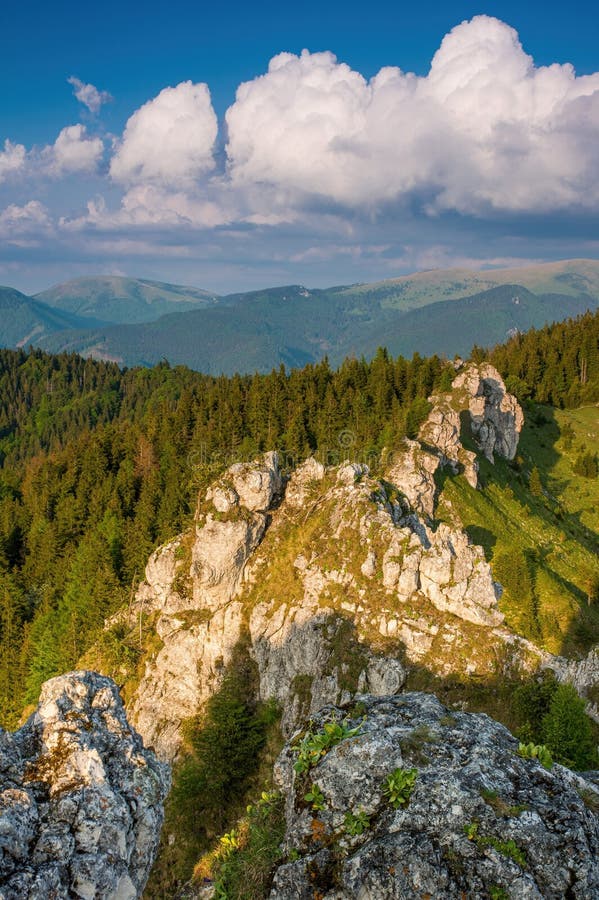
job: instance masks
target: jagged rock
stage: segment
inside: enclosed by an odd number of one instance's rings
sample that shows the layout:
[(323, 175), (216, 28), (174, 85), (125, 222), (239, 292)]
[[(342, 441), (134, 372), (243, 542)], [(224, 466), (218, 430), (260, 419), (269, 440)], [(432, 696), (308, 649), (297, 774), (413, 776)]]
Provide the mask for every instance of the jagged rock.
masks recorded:
[(155, 747), (161, 758), (173, 759), (180, 745), (180, 725), (183, 720), (196, 712), (201, 705), (218, 687), (223, 670), (239, 637), (242, 621), (242, 606), (234, 600), (241, 588), (246, 563), (261, 541), (267, 522), (267, 514), (282, 488), (277, 455), (268, 453), (254, 463), (235, 464), (200, 498), (195, 531), (188, 561), (180, 538), (152, 554), (146, 573), (146, 581), (139, 588), (135, 603), (128, 612), (129, 619), (157, 614), (155, 628), (163, 644), (146, 668), (131, 706), (132, 719), (148, 743)]
[(495, 368), (487, 363), (476, 366), (470, 365), (457, 375), (452, 384), (453, 392), (464, 390), (468, 397), (468, 408), (470, 415), (470, 425), (474, 438), (484, 455), (493, 463), (495, 452), (506, 459), (513, 459), (516, 453), (519, 437), (524, 421), (523, 412), (516, 398), (507, 392), (502, 378)]
[[(283, 729), (288, 734), (303, 717), (324, 704), (339, 702), (360, 687), (375, 692), (397, 690), (403, 681), (397, 659), (404, 651), (408, 661), (431, 664), (444, 673), (461, 660), (476, 671), (478, 649), (456, 650), (461, 640), (451, 633), (451, 644), (443, 639), (437, 620), (446, 614), (480, 627), (498, 626), (504, 618), (497, 608), (497, 590), (483, 552), (461, 530), (440, 524), (435, 530), (422, 516), (406, 512), (405, 500), (386, 483), (372, 478), (365, 467), (349, 463), (328, 472), (314, 460), (309, 460), (291, 475), (280, 503), (277, 477), (264, 476), (264, 460), (257, 461), (256, 468), (270, 489), (271, 510), (241, 510), (240, 503), (219, 514), (213, 508), (230, 480), (227, 472), (199, 503), (195, 533), (175, 540), (151, 557), (146, 580), (127, 614), (137, 630), (148, 620), (163, 643), (147, 663), (131, 705), (132, 722), (163, 758), (173, 759), (179, 749), (181, 721), (194, 714), (217, 688), (243, 628), (249, 627), (250, 652), (257, 664), (261, 699), (276, 699), (283, 709)], [(352, 649), (349, 669), (333, 649), (348, 639)], [(289, 555), (284, 546), (290, 533), (296, 535)], [(238, 479), (234, 489), (236, 497), (246, 494)], [(381, 638), (394, 644), (386, 650), (378, 646)], [(389, 671), (377, 675), (372, 660)], [(252, 465), (244, 465), (245, 476), (252, 478)], [(484, 649), (487, 640), (470, 639)]]
[[(592, 782), (556, 764), (549, 772), (536, 761), (518, 757), (518, 743), (506, 729), (485, 715), (450, 712), (432, 695), (412, 693), (382, 698), (363, 696), (348, 725), (361, 727), (359, 733), (336, 744), (304, 777), (294, 772), (296, 738), (286, 745), (275, 767), (277, 781), (286, 799), (285, 849), (294, 859), (276, 870), (271, 900), (307, 900), (317, 894), (323, 900), (377, 900), (437, 898), (482, 900), (496, 895), (514, 900), (567, 897), (586, 900), (599, 896), (599, 818), (596, 812), (599, 792)], [(394, 809), (383, 791), (384, 780), (396, 769), (417, 769), (414, 783), (403, 804)], [(327, 708), (312, 719), (311, 730), (320, 730), (326, 722), (348, 717), (348, 709)], [(309, 785), (315, 785), (324, 795), (323, 808), (316, 811), (303, 799)], [(352, 818), (363, 812), (369, 824), (359, 834), (351, 833)]]
[(305, 503), (308, 495), (313, 486), (321, 482), (325, 475), (325, 466), (312, 457), (310, 457), (298, 466), (293, 472), (286, 486), (285, 493), (285, 499), (287, 503), (293, 507), (302, 507)]
[(424, 449), (419, 441), (406, 440), (401, 451), (394, 454), (394, 461), (386, 473), (388, 480), (398, 487), (404, 495), (413, 510), (430, 518), (434, 515), (436, 488), (434, 476), (441, 463), (441, 459), (437, 454)]
[[(329, 659), (339, 615), (350, 615), (357, 642), (365, 649), (373, 633), (402, 644), (409, 660), (420, 662), (425, 658), (445, 673), (458, 644), (441, 640), (423, 606), (485, 628), (499, 625), (504, 618), (497, 608), (498, 591), (483, 553), (457, 526), (432, 528), (438, 466), (462, 472), (476, 485), (476, 456), (461, 445), (461, 416), (469, 415), (485, 452), (511, 452), (521, 424), (521, 412), (514, 398), (509, 398), (498, 374), (491, 366), (468, 367), (458, 374), (453, 392), (433, 399), (433, 409), (422, 427), (419, 441), (409, 441), (395, 457), (383, 483), (372, 478), (366, 466), (348, 461), (330, 471), (314, 459), (307, 459), (283, 484), (276, 454), (269, 453), (252, 463), (234, 464), (199, 498), (195, 533), (178, 538), (153, 554), (134, 602), (124, 616), (142, 635), (144, 622), (149, 622), (162, 643), (148, 660), (131, 705), (132, 720), (163, 758), (173, 759), (180, 745), (180, 722), (195, 713), (217, 688), (247, 619), (250, 624), (251, 650), (258, 664), (262, 698), (276, 698), (284, 707), (284, 729), (293, 729), (306, 709), (342, 699), (366, 674), (372, 658), (388, 656), (392, 669), (398, 649), (384, 653), (361, 650), (363, 668), (352, 667), (351, 678)], [(296, 529), (300, 543), (304, 526), (328, 509), (325, 526), (306, 548), (298, 547), (285, 563), (291, 572), (268, 574), (280, 551), (275, 536), (266, 558), (256, 552), (267, 534)], [(258, 582), (267, 596), (245, 608), (248, 596)], [(337, 565), (321, 564), (321, 546), (337, 557)], [(300, 589), (292, 604), (280, 582)], [(348, 571), (358, 546), (364, 555), (353, 572)], [(297, 678), (303, 679), (304, 693), (292, 689)], [(305, 686), (311, 678), (309, 697)], [(408, 612), (414, 604), (420, 612)]]
[(269, 452), (264, 454), (262, 462), (240, 463), (232, 465), (228, 470), (227, 475), (231, 480), (240, 504), (248, 510), (254, 512), (265, 512), (269, 510), (276, 495), (280, 492), (282, 483), (279, 468), (277, 452)]
[(435, 474), (439, 468), (447, 468), (454, 473), (462, 472), (473, 488), (478, 486), (478, 464), (475, 453), (462, 445), (462, 433), (465, 426), (470, 430), (472, 437), (482, 453), (493, 463), (495, 453), (511, 460), (515, 455), (524, 418), (516, 398), (506, 392), (504, 383), (496, 369), (488, 364), (469, 364), (453, 380), (451, 393), (431, 396), (432, 409), (420, 429), (417, 441), (404, 441), (403, 446), (395, 453), (387, 477), (403, 492), (414, 511), (429, 518), (434, 516), (436, 493)]
[[(331, 610), (320, 610), (317, 605), (291, 609), (283, 605), (273, 614), (270, 604), (261, 604), (251, 611), (249, 627), (252, 644), (251, 652), (258, 665), (260, 683), (259, 692), (261, 700), (277, 700), (282, 711), (281, 729), (284, 735), (289, 735), (305, 717), (313, 714), (324, 705), (350, 699), (358, 683), (375, 695), (397, 693), (405, 683), (405, 669), (397, 659), (376, 656), (368, 648), (359, 646), (352, 636), (348, 621)], [(353, 691), (348, 690), (348, 663), (355, 667)], [(333, 651), (336, 644), (341, 644), (341, 650)]]
[(158, 762), (153, 752), (144, 749), (140, 736), (129, 726), (115, 683), (105, 677), (81, 670), (45, 682), (37, 710), (15, 735), (0, 731), (0, 769), (2, 780), (0, 799), (0, 896), (5, 900), (43, 900), (50, 898), (81, 898), (85, 900), (133, 900), (140, 897), (156, 853), (163, 816), (163, 803), (170, 784), (169, 768)]

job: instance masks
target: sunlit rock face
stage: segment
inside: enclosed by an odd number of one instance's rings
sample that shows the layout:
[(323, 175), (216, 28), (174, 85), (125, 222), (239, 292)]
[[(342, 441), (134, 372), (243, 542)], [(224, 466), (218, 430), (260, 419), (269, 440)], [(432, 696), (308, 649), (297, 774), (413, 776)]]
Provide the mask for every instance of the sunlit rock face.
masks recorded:
[(154, 634), (156, 649), (149, 655), (129, 706), (133, 723), (163, 759), (174, 760), (181, 745), (181, 722), (196, 713), (219, 686), (236, 644), (243, 636), (255, 665), (260, 700), (276, 700), (281, 709), (283, 733), (289, 734), (303, 718), (327, 703), (344, 702), (355, 690), (389, 694), (402, 689), (407, 664), (422, 663), (443, 674), (457, 670), (484, 671), (481, 650), (504, 639), (498, 630), (504, 621), (497, 604), (502, 589), (494, 581), (482, 548), (472, 543), (459, 522), (438, 525), (434, 523), (438, 469), (460, 472), (476, 487), (478, 464), (475, 451), (462, 445), (464, 428), (484, 453), (512, 452), (522, 423), (518, 403), (506, 393), (499, 374), (490, 366), (468, 366), (458, 373), (451, 391), (431, 398), (432, 408), (417, 438), (394, 449), (383, 479), (374, 478), (365, 465), (350, 460), (331, 468), (310, 457), (283, 478), (276, 453), (266, 453), (252, 462), (232, 464), (198, 499), (195, 528), (154, 552), (148, 562), (145, 580), (122, 619), (141, 636), (144, 626)]
[(5, 900), (46, 900), (50, 898), (81, 898), (85, 900), (133, 900), (141, 896), (157, 850), (163, 816), (163, 803), (171, 781), (168, 767), (158, 761), (153, 752), (144, 748), (140, 737), (128, 723), (116, 685), (108, 678), (83, 670), (55, 678), (43, 685), (37, 710), (17, 733), (0, 732), (0, 896)]

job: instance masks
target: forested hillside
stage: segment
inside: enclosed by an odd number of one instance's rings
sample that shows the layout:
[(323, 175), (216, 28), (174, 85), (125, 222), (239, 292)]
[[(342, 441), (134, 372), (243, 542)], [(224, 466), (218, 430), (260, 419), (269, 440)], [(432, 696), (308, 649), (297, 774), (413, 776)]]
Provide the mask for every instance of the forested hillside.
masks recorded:
[[(428, 408), (426, 397), (434, 390), (448, 388), (454, 367), (438, 358), (393, 359), (383, 350), (371, 361), (348, 359), (335, 371), (326, 362), (287, 372), (281, 368), (268, 375), (213, 377), (163, 364), (151, 369), (120, 370), (116, 365), (64, 355), (0, 351), (0, 710), (3, 723), (14, 726), (25, 704), (36, 699), (42, 680), (73, 666), (95, 637), (105, 617), (128, 600), (152, 548), (180, 531), (190, 520), (199, 487), (229, 463), (276, 447), (289, 465), (312, 453), (333, 464), (348, 456), (364, 458), (375, 467), (380, 451), (415, 433)], [(487, 353), (521, 399), (572, 407), (599, 400), (599, 314), (591, 315), (521, 336)], [(595, 459), (592, 445), (584, 452)]]
[(438, 359), (391, 360), (383, 351), (370, 363), (351, 359), (335, 372), (326, 363), (287, 373), (281, 369), (269, 375), (214, 379), (185, 369), (165, 366), (120, 372), (117, 366), (65, 355), (0, 351), (0, 547), (1, 621), (0, 698), (3, 722), (15, 724), (24, 703), (36, 699), (43, 679), (74, 666), (108, 615), (128, 598), (153, 546), (179, 532), (190, 517), (200, 483), (231, 462), (277, 446), (290, 464), (314, 451), (335, 462), (349, 453), (368, 453), (373, 459), (383, 446), (415, 432), (428, 407), (425, 399), (439, 382), (447, 366)]

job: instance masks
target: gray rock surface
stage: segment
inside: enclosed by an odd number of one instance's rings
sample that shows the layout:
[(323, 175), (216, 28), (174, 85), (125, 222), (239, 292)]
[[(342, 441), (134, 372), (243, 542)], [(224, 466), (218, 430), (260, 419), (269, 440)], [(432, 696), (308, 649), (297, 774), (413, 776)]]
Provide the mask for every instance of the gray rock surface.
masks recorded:
[(420, 428), (417, 441), (406, 441), (403, 448), (394, 454), (394, 462), (388, 477), (400, 487), (414, 511), (429, 518), (434, 516), (436, 493), (435, 474), (439, 468), (447, 468), (454, 473), (462, 472), (473, 487), (478, 485), (478, 463), (474, 452), (465, 448), (462, 442), (464, 431), (469, 434), (480, 451), (493, 463), (495, 454), (511, 460), (515, 456), (524, 419), (522, 410), (515, 397), (507, 393), (504, 382), (495, 368), (488, 364), (477, 365), (470, 363), (459, 372), (452, 384), (452, 392), (431, 396), (432, 409)]
[[(271, 895), (272, 900), (303, 900), (317, 896), (324, 900), (420, 900), (424, 898), (508, 898), (514, 900), (571, 898), (589, 900), (599, 896), (599, 792), (592, 782), (556, 764), (549, 772), (536, 761), (518, 757), (518, 743), (506, 729), (485, 715), (448, 712), (433, 695), (410, 693), (394, 697), (361, 697), (358, 709), (325, 708), (310, 722), (312, 731), (322, 730), (326, 722), (348, 720), (348, 726), (362, 726), (358, 734), (338, 742), (308, 773), (298, 775), (294, 770), (300, 733), (286, 745), (275, 767), (277, 781), (286, 798), (286, 849), (293, 860), (277, 868)], [(393, 808), (383, 790), (384, 780), (396, 769), (417, 770), (413, 788), (403, 805)], [(324, 797), (321, 809), (313, 809), (303, 796), (315, 784)], [(351, 817), (364, 813), (369, 825), (359, 834), (351, 834)]]
[(487, 363), (478, 366), (470, 365), (457, 375), (452, 384), (453, 393), (465, 391), (468, 398), (468, 409), (470, 416), (470, 425), (475, 440), (481, 450), (488, 459), (493, 463), (495, 452), (506, 459), (513, 459), (516, 453), (519, 437), (524, 421), (523, 412), (515, 397), (506, 391), (504, 382), (495, 368)]
[(43, 684), (38, 709), (17, 733), (0, 732), (0, 897), (4, 900), (43, 900), (67, 898), (90, 900), (133, 900), (141, 895), (157, 850), (163, 816), (163, 803), (171, 781), (168, 767), (158, 762), (153, 752), (144, 749), (140, 736), (129, 726), (116, 685), (107, 677), (81, 671), (55, 678)]

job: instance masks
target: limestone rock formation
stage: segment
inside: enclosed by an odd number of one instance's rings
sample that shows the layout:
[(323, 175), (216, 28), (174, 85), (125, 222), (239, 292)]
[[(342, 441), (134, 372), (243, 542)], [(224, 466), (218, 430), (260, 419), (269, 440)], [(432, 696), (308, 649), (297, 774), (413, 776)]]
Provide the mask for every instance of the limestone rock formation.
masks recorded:
[(478, 482), (478, 464), (475, 453), (463, 446), (463, 433), (469, 434), (480, 451), (492, 463), (496, 454), (508, 459), (514, 459), (524, 419), (522, 410), (516, 398), (507, 393), (504, 382), (495, 368), (488, 364), (471, 364), (458, 373), (452, 384), (452, 392), (431, 396), (432, 409), (419, 430), (418, 441), (406, 441), (404, 447), (394, 454), (394, 463), (389, 474), (390, 480), (399, 485), (411, 506), (415, 511), (430, 518), (434, 516), (436, 490), (435, 475), (438, 469), (447, 468), (454, 473), (462, 472), (474, 488)]
[(493, 463), (495, 453), (508, 459), (513, 459), (516, 453), (519, 436), (524, 420), (523, 412), (515, 397), (506, 392), (505, 385), (497, 370), (489, 364), (483, 364), (476, 366), (470, 365), (458, 374), (451, 387), (454, 395), (464, 390), (467, 394), (470, 425), (475, 441), (488, 460)]
[[(556, 764), (549, 772), (536, 760), (519, 758), (518, 743), (506, 729), (485, 715), (448, 712), (433, 695), (410, 693), (395, 697), (359, 697), (359, 709), (326, 708), (310, 723), (313, 733), (322, 730), (327, 722), (347, 720), (347, 727), (359, 727), (358, 733), (334, 745), (306, 774), (294, 770), (301, 733), (286, 745), (276, 765), (276, 777), (286, 799), (286, 850), (292, 860), (276, 870), (271, 900), (307, 900), (317, 894), (323, 900), (415, 898), (475, 898), (504, 897), (513, 900), (569, 897), (584, 900), (599, 896), (599, 789), (590, 781)], [(393, 803), (385, 787), (386, 779), (399, 769), (412, 775)], [(316, 808), (304, 796), (312, 785), (323, 795)]]
[(171, 781), (168, 768), (157, 760), (153, 752), (144, 749), (140, 736), (129, 726), (115, 683), (105, 677), (83, 670), (52, 679), (43, 685), (38, 709), (17, 733), (0, 732), (0, 896), (5, 900), (46, 900), (50, 898), (79, 898), (83, 900), (133, 900), (140, 897), (156, 853), (163, 816), (163, 803)]
[(260, 542), (266, 527), (268, 512), (281, 490), (281, 478), (276, 453), (267, 453), (253, 464), (235, 464), (200, 499), (193, 534), (177, 539), (154, 553), (146, 569), (146, 580), (139, 588), (134, 606), (126, 615), (139, 617), (141, 628), (144, 617), (155, 620), (153, 626), (163, 645), (147, 666), (131, 708), (131, 716), (147, 743), (156, 747), (162, 758), (173, 759), (180, 742), (179, 730), (182, 720), (195, 713), (202, 703), (217, 688), (222, 671), (240, 634), (242, 606), (234, 600), (240, 590), (245, 564)]
[(181, 721), (194, 714), (218, 687), (233, 650), (245, 630), (256, 666), (261, 700), (275, 699), (283, 709), (283, 730), (286, 735), (323, 704), (344, 702), (358, 689), (378, 693), (398, 692), (405, 679), (405, 660), (429, 665), (440, 673), (456, 670), (476, 671), (489, 665), (488, 642), (479, 629), (496, 629), (504, 620), (496, 605), (499, 592), (483, 553), (461, 530), (444, 524), (436, 528), (406, 505), (402, 485), (372, 478), (366, 466), (349, 462), (329, 470), (313, 459), (305, 461), (283, 485), (275, 455), (269, 454), (253, 463), (232, 467), (199, 499), (196, 528), (152, 554), (136, 599), (120, 618), (141, 634), (148, 628), (161, 641), (146, 661), (145, 670), (130, 705), (132, 722), (163, 759), (173, 759), (179, 750)]
[(284, 479), (275, 453), (268, 453), (253, 462), (232, 465), (198, 500), (195, 529), (154, 552), (133, 603), (111, 622), (125, 623), (152, 647), (130, 705), (132, 721), (163, 759), (173, 759), (179, 750), (181, 722), (196, 713), (219, 686), (234, 647), (245, 630), (257, 669), (261, 699), (276, 699), (284, 709), (283, 726), (285, 734), (325, 703), (343, 702), (359, 688), (373, 692), (399, 690), (405, 678), (405, 662), (425, 664), (442, 675), (454, 670), (488, 672), (489, 640), (481, 630), (495, 629), (490, 642), (502, 643), (502, 615), (496, 605), (502, 589), (494, 581), (482, 549), (471, 542), (459, 524), (434, 526), (437, 468), (461, 471), (476, 485), (477, 456), (461, 444), (465, 416), (483, 452), (513, 454), (522, 422), (521, 411), (492, 366), (468, 366), (456, 376), (451, 393), (431, 398), (433, 407), (421, 429), (418, 441), (406, 441), (381, 480), (371, 477), (367, 467), (351, 460), (332, 468), (309, 458)]

